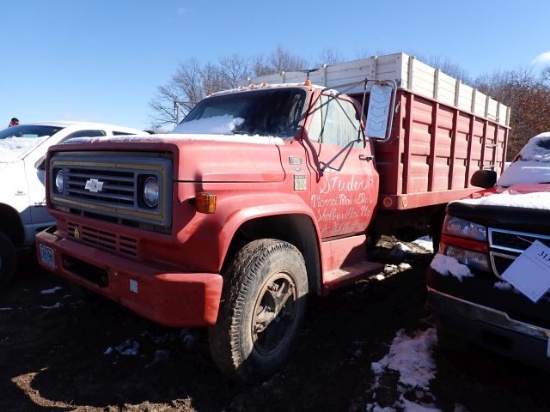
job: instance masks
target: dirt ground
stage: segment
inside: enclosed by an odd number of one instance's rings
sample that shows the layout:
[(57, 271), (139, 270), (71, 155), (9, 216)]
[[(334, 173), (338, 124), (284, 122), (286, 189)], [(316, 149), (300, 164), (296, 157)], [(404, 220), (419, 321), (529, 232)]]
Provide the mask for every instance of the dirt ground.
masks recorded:
[[(379, 406), (391, 406), (402, 396), (410, 400), (426, 396), (425, 392), (412, 390), (402, 391), (391, 373), (376, 383), (370, 365), (384, 357), (397, 331), (402, 329), (413, 331), (432, 327), (429, 309), (425, 305), (424, 272), (432, 256), (428, 253), (401, 256), (411, 267), (381, 282), (364, 282), (328, 297), (311, 301), (303, 332), (290, 359), (282, 370), (265, 383), (257, 386), (242, 386), (232, 383), (219, 373), (210, 359), (204, 330), (172, 330), (155, 325), (114, 304), (82, 301), (65, 281), (41, 270), (30, 257), (20, 268), (13, 284), (0, 294), (0, 411), (318, 411), (366, 411), (375, 399)], [(465, 354), (436, 347), (433, 356), (437, 365), (436, 378), (430, 383), (429, 400), (434, 408), (444, 411), (550, 411), (549, 375), (473, 348)], [(389, 253), (388, 260), (397, 257)]]

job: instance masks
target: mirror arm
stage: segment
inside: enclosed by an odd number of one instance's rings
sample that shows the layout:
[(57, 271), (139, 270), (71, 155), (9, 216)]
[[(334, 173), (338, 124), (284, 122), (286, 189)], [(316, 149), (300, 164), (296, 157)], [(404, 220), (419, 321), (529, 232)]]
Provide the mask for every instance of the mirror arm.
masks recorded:
[[(386, 82), (391, 82), (392, 84), (392, 92), (391, 99), (390, 108), (394, 109), (396, 106), (395, 107), (396, 102), (397, 82), (393, 80), (389, 80)], [(393, 109), (391, 113), (390, 111), (389, 119), (389, 123), (387, 129), (386, 137), (383, 141), (388, 141), (390, 138), (393, 125), (393, 121), (395, 113), (394, 114)]]
[(347, 159), (351, 150), (351, 147), (358, 141), (354, 140), (351, 140), (353, 141), (348, 142), (343, 148), (328, 161), (324, 163), (321, 169), (324, 172), (331, 164), (335, 160), (345, 151), (347, 150), (348, 152), (344, 158), (341, 165), (338, 169), (334, 169), (340, 171), (343, 165)]

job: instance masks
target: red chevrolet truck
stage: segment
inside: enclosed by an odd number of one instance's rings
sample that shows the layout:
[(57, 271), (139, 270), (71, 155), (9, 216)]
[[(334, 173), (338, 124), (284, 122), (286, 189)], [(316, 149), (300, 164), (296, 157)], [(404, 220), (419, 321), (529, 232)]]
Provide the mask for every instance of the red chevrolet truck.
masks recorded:
[(477, 169), (501, 170), (504, 164), (510, 111), (506, 106), (408, 55), (400, 53), (321, 67), (312, 73), (283, 73), (254, 80), (240, 88), (213, 94), (199, 102), (171, 134), (125, 138), (82, 139), (50, 148), (47, 158), (47, 206), (57, 225), (37, 235), (37, 249), (41, 266), (81, 286), (124, 305), (145, 318), (169, 327), (208, 327), (211, 356), (220, 369), (236, 381), (257, 382), (273, 374), (285, 360), (300, 330), (308, 295), (323, 295), (363, 278), (379, 274), (384, 265), (371, 259), (369, 249), (380, 235), (406, 230), (439, 233), (446, 203), (473, 193), (470, 178)]

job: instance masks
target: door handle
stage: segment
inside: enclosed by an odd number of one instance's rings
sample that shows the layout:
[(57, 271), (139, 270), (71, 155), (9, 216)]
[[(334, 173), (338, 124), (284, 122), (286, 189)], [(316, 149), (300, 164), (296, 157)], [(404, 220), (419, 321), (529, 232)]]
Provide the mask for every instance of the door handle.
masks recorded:
[(373, 160), (374, 159), (374, 155), (359, 155), (359, 159), (361, 160), (365, 160), (369, 162)]

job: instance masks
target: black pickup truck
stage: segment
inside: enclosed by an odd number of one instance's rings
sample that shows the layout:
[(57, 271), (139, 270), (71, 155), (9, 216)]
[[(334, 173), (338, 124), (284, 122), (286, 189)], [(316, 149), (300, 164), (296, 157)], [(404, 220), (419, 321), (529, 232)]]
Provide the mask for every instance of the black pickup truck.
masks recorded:
[[(530, 139), (497, 181), (495, 172), (486, 170), (477, 171), (472, 177), (472, 184), (485, 189), (464, 200), (450, 203), (447, 207), (439, 251), (434, 257), (427, 274), (428, 300), (437, 322), (441, 345), (451, 344), (455, 340), (472, 342), (523, 362), (550, 370), (550, 293), (542, 291), (536, 300), (512, 285), (509, 274), (512, 268), (505, 274), (510, 265), (536, 241), (541, 242), (544, 249), (550, 246), (550, 133), (543, 133)], [(546, 279), (550, 278), (550, 270), (544, 268), (519, 274), (514, 264), (514, 280), (519, 276), (536, 276)]]

